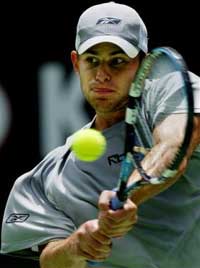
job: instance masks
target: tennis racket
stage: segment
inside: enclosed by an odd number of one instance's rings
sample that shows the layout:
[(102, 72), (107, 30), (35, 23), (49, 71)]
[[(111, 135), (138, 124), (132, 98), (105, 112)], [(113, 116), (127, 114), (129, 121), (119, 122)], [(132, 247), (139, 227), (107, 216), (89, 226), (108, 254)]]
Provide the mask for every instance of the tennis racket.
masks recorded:
[[(189, 146), (193, 128), (193, 90), (186, 64), (182, 56), (175, 50), (169, 47), (159, 47), (152, 50), (144, 59), (137, 73), (129, 92), (128, 104), (126, 109), (125, 120), (126, 135), (125, 138), (125, 156), (121, 166), (118, 186), (116, 192), (116, 197), (111, 200), (110, 207), (114, 210), (122, 208), (124, 203), (130, 194), (134, 194), (134, 191), (148, 184), (159, 184), (164, 182), (170, 178), (175, 176)], [(159, 90), (159, 96), (166, 96), (170, 89), (169, 85), (159, 86), (159, 81), (174, 81), (180, 85), (178, 91), (174, 96), (174, 100), (168, 108), (168, 114), (177, 113), (183, 113), (185, 118), (185, 126), (183, 130), (183, 140), (175, 153), (173, 158), (169, 165), (166, 165), (159, 175), (149, 175), (142, 165), (142, 160), (154, 145), (154, 141), (152, 133), (153, 129), (145, 118), (145, 104), (151, 96), (151, 90)], [(133, 170), (138, 170), (140, 179), (127, 186), (128, 180)], [(90, 267), (100, 265), (95, 262), (89, 262)], [(176, 98), (177, 93), (181, 102)], [(169, 84), (173, 87), (173, 83)]]

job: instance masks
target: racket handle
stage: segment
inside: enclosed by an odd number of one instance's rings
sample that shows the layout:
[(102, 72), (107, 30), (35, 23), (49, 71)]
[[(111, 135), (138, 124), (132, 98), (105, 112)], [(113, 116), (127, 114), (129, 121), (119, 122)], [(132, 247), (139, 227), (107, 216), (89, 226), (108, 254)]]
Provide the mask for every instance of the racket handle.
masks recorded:
[(124, 203), (124, 201), (118, 200), (120, 199), (116, 196), (112, 198), (110, 202), (110, 208), (113, 210), (117, 210), (123, 207)]
[(101, 262), (94, 261), (88, 260), (87, 262), (87, 266), (90, 267), (97, 267), (101, 266)]

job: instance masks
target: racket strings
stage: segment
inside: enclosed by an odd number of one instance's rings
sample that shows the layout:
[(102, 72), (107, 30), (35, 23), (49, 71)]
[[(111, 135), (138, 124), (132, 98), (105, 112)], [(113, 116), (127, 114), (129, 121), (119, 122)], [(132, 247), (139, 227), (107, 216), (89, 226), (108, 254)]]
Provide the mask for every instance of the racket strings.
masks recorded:
[[(122, 183), (119, 187), (120, 196), (127, 196), (135, 190), (146, 184), (158, 184), (164, 182), (169, 178), (175, 176), (186, 153), (191, 139), (191, 135), (193, 127), (193, 91), (186, 65), (180, 54), (170, 48), (162, 47), (153, 50), (143, 61), (136, 75), (134, 82), (131, 87), (129, 93), (129, 99), (128, 106), (126, 110), (125, 122), (130, 126), (126, 129), (133, 133), (128, 135), (126, 141), (130, 145), (126, 146), (124, 163), (121, 170), (127, 165), (129, 168), (136, 169), (140, 175), (141, 179), (132, 183), (125, 187), (125, 183), (127, 184), (131, 171), (127, 172), (121, 174)], [(142, 160), (150, 151), (154, 144), (153, 139), (152, 131), (145, 118), (144, 112), (142, 109), (142, 100), (143, 96), (142, 94), (146, 84), (146, 81), (156, 81), (157, 78), (158, 81), (167, 75), (175, 72), (179, 72), (182, 78), (184, 87), (180, 89), (187, 101), (187, 104), (185, 108), (185, 113), (187, 117), (184, 133), (184, 138), (173, 159), (157, 176), (146, 174), (149, 172), (142, 168)], [(164, 89), (171, 90), (165, 84), (163, 88)], [(134, 143), (130, 140), (134, 135)], [(173, 86), (172, 83), (169, 85)]]
[(141, 96), (142, 90), (140, 89), (143, 89), (145, 85), (145, 81), (146, 79), (149, 75), (151, 71), (152, 67), (154, 63), (160, 55), (162, 53), (158, 52), (154, 54), (149, 54), (142, 63), (141, 68), (139, 68), (139, 69), (134, 82), (133, 85), (133, 86), (129, 93), (131, 95), (129, 96), (136, 97)]
[(183, 69), (181, 73), (187, 87), (185, 86), (184, 88), (187, 101), (187, 117), (185, 129), (185, 135), (182, 143), (171, 166), (171, 170), (173, 171), (181, 162), (187, 152), (188, 146), (189, 146), (193, 130), (193, 120), (194, 108), (193, 89), (192, 84), (190, 80), (186, 65), (184, 64), (186, 63), (182, 62), (182, 67)]
[(132, 150), (134, 151), (132, 152), (139, 153), (145, 156), (146, 155), (150, 152), (151, 149), (149, 148), (145, 148), (141, 146), (133, 146)]
[[(185, 128), (185, 137), (182, 143), (177, 151), (173, 160), (169, 165), (163, 172), (160, 177), (153, 178), (152, 182), (162, 182), (171, 177), (176, 175), (177, 169), (186, 153), (189, 143), (191, 136), (192, 129), (193, 125), (193, 102), (192, 87), (187, 69), (187, 67), (185, 63), (177, 52), (173, 50), (164, 48), (162, 49), (154, 50), (154, 53), (148, 55), (139, 71), (138, 75), (135, 81), (133, 90), (137, 92), (144, 88), (144, 81), (151, 76), (155, 78), (155, 73), (158, 73), (156, 77), (160, 77), (168, 73), (176, 71), (180, 72), (185, 83), (184, 91), (184, 95), (186, 95), (187, 103), (186, 113), (188, 117), (187, 120), (187, 124)], [(150, 151), (145, 149), (145, 145), (149, 143), (150, 147), (152, 147), (152, 141), (148, 138), (151, 137), (151, 132), (143, 118), (140, 113), (141, 109), (138, 109), (137, 118), (137, 124), (135, 122), (135, 132), (140, 142), (141, 146), (132, 151), (139, 151), (145, 155)], [(145, 179), (146, 178), (142, 175), (146, 173), (142, 168), (140, 163), (136, 163), (138, 167), (138, 171), (140, 172), (142, 177)], [(139, 130), (136, 126), (139, 125)]]

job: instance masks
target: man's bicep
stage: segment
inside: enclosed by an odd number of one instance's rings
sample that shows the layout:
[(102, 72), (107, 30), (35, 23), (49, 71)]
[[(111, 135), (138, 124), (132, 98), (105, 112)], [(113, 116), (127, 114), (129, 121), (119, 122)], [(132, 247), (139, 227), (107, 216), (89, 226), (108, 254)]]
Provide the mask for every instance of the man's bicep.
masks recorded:
[(155, 144), (166, 141), (166, 140), (170, 141), (175, 144), (181, 144), (184, 138), (184, 136), (186, 128), (187, 117), (186, 114), (172, 114), (168, 116), (163, 120), (163, 121), (157, 124), (153, 131), (153, 135), (155, 143)]
[[(170, 151), (170, 150), (174, 150), (174, 152), (178, 152), (181, 145), (183, 141), (185, 136), (186, 126), (186, 121), (187, 119), (184, 114), (172, 114), (155, 127), (153, 134), (155, 142), (155, 145), (160, 144), (164, 146)], [(189, 129), (190, 132), (191, 130), (190, 142), (187, 149), (181, 165), (180, 166), (180, 170), (184, 170), (187, 167), (188, 161), (196, 147), (200, 144), (200, 114), (195, 114), (193, 118), (193, 128)]]
[(190, 156), (195, 149), (200, 143), (200, 114), (196, 114), (194, 117), (193, 124), (193, 128), (191, 140), (190, 146), (188, 152), (188, 153)]

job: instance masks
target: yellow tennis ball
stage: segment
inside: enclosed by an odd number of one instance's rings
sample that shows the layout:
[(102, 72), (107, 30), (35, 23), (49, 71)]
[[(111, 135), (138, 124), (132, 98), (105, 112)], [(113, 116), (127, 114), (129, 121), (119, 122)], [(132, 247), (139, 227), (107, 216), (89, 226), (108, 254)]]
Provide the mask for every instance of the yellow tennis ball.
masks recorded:
[(94, 129), (81, 129), (74, 134), (72, 138), (72, 144), (71, 148), (74, 153), (79, 160), (90, 162), (94, 161), (100, 158), (104, 153), (106, 149), (106, 140), (102, 133), (101, 132)]

